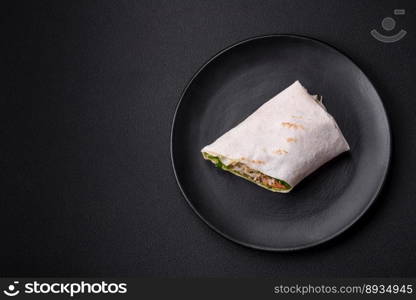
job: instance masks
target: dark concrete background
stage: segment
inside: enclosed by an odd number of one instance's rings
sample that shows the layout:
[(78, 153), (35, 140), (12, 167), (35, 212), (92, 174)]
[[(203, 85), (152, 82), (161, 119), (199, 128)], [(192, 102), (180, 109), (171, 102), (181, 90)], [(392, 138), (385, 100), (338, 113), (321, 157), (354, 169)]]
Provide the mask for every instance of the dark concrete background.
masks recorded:
[[(276, 1), (40, 1), (14, 2), (13, 6), (2, 5), (0, 22), (2, 29), (0, 135), (0, 225), (1, 231), (0, 276), (119, 276), (188, 277), (203, 276), (238, 277), (317, 276), (321, 277), (396, 276), (416, 276), (416, 121), (416, 60), (415, 56), (416, 8), (414, 1)], [(393, 151), (391, 169), (384, 188), (376, 203), (364, 217), (347, 232), (331, 242), (309, 250), (291, 253), (269, 253), (245, 248), (224, 239), (207, 227), (189, 208), (179, 191), (172, 173), (169, 152), (170, 127), (175, 107), (186, 84), (201, 65), (221, 49), (250, 37), (275, 33), (294, 33), (320, 39), (344, 51), (363, 69), (380, 93), (390, 120), (393, 138)], [(374, 28), (382, 31), (380, 23), (385, 16), (393, 16), (393, 8), (406, 8), (406, 16), (396, 16), (397, 28), (408, 29), (408, 35), (397, 44), (383, 44), (371, 38), (369, 31)]]

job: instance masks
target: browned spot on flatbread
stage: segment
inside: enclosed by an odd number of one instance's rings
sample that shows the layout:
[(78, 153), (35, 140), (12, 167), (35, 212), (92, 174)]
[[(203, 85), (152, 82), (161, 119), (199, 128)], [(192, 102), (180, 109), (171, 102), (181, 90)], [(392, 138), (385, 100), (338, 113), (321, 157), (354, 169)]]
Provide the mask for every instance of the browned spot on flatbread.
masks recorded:
[(290, 142), (295, 142), (298, 140), (295, 138), (287, 138), (287, 140), (286, 138), (287, 142), (292, 143)]
[(297, 119), (303, 119), (303, 117), (301, 116), (292, 115), (291, 117)]
[(274, 150), (272, 153), (280, 155), (286, 154), (289, 152), (283, 149), (276, 149), (278, 150)]
[(240, 159), (241, 161), (245, 161), (250, 162), (256, 164), (265, 164), (265, 161), (261, 160), (252, 160), (245, 157), (241, 157)]
[(306, 129), (302, 126), (304, 125), (288, 122), (281, 122), (282, 126), (287, 128), (294, 129)]

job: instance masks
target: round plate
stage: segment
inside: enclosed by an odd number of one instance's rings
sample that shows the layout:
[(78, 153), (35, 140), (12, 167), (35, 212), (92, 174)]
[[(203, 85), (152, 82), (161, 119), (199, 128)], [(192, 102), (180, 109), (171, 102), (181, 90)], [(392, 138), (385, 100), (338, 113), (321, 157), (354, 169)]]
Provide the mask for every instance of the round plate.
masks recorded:
[[(310, 38), (288, 35), (273, 35), (254, 38), (234, 45), (222, 51), (206, 63), (196, 74), (186, 88), (177, 107), (172, 125), (171, 142), (171, 157), (176, 178), (183, 194), (194, 211), (212, 228), (230, 240), (254, 248), (268, 250), (295, 250), (319, 244), (336, 236), (352, 225), (369, 207), (379, 193), (387, 172), (390, 158), (390, 130), (384, 107), (377, 92), (367, 77), (351, 60), (329, 45)], [(307, 177), (288, 194), (273, 193), (228, 172), (218, 169), (210, 162), (203, 159), (200, 150), (243, 120), (262, 104), (294, 82), (299, 79), (311, 94), (320, 93), (329, 112), (333, 115), (350, 145), (351, 151), (343, 154), (329, 162)]]

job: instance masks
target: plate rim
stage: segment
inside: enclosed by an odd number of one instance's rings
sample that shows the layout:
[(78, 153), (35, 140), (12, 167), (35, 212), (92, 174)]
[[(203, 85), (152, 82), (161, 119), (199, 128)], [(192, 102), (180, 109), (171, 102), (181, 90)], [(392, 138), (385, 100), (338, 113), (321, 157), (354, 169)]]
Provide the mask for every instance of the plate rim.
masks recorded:
[[(260, 35), (247, 38), (234, 43), (219, 51), (212, 56), (199, 67), (185, 86), (176, 105), (171, 123), (170, 138), (170, 156), (171, 164), (176, 182), (182, 195), (195, 214), (211, 229), (224, 238), (233, 242), (251, 249), (262, 250), (270, 252), (290, 252), (312, 248), (327, 242), (337, 237), (352, 227), (366, 213), (376, 200), (384, 186), (387, 175), (390, 169), (392, 152), (392, 136), (389, 118), (383, 101), (377, 89), (364, 71), (355, 63), (351, 57), (339, 49), (322, 40), (304, 35), (288, 33), (289, 34), (274, 34)], [(177, 115), (183, 99), (191, 85), (201, 72), (212, 62), (223, 54), (230, 50), (243, 44), (258, 40), (270, 38), (278, 38), (283, 37), (306, 40), (334, 50), (345, 57), (351, 63), (362, 73), (372, 86), (380, 102), (382, 111), (386, 119), (388, 144), (387, 146), (388, 156), (382, 179), (370, 200), (357, 216), (339, 230), (332, 234), (320, 240), (310, 243), (293, 247), (282, 247), (284, 248), (275, 247), (261, 246), (244, 242), (233, 237), (222, 231), (206, 219), (194, 206), (192, 202), (186, 194), (178, 177), (176, 170), (173, 152), (173, 137)]]

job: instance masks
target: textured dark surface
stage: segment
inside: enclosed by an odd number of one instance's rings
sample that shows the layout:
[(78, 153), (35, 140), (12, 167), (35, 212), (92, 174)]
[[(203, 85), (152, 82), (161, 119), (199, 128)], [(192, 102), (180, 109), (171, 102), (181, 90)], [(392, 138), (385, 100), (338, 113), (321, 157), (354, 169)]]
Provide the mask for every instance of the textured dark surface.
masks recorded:
[[(319, 244), (336, 236), (359, 218), (367, 209), (379, 192), (385, 178), (390, 158), (390, 131), (386, 115), (380, 98), (372, 85), (359, 68), (345, 56), (331, 47), (315, 40), (294, 36), (265, 36), (240, 43), (215, 57), (198, 73), (184, 93), (174, 118), (172, 138), (172, 157), (176, 176), (186, 198), (195, 210), (207, 223), (225, 236), (244, 245), (260, 249), (279, 250), (290, 250), (304, 248)], [(325, 106), (337, 122), (351, 149), (317, 170), (287, 194), (273, 193), (214, 167), (212, 163), (202, 159), (200, 150), (234, 127), (265, 102), (297, 80), (301, 81), (311, 94), (323, 94)]]
[[(1, 139), (0, 156), (1, 171), (0, 208), (1, 247), (0, 252), (0, 275), (18, 276), (123, 275), (150, 276), (222, 276), (231, 277), (272, 276), (416, 276), (416, 186), (414, 182), (416, 139), (415, 32), (416, 24), (414, 1), (288, 1), (117, 1), (17, 2), (15, 7), (3, 6), (1, 11), (2, 37)], [(330, 43), (349, 55), (369, 77), (380, 94), (389, 117), (393, 139), (392, 165), (383, 192), (362, 220), (338, 238), (317, 248), (294, 253), (269, 253), (245, 248), (222, 238), (203, 223), (191, 210), (181, 195), (174, 178), (169, 157), (170, 127), (175, 107), (186, 84), (201, 65), (220, 50), (240, 40), (272, 33), (294, 33), (314, 37)], [(410, 33), (398, 44), (383, 44), (371, 38), (369, 31), (374, 28), (381, 30), (381, 19), (392, 14), (394, 8), (407, 8), (406, 16), (396, 17), (397, 29), (404, 28)]]

